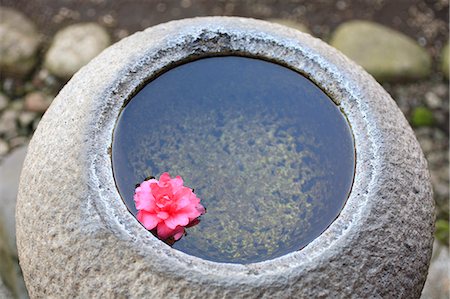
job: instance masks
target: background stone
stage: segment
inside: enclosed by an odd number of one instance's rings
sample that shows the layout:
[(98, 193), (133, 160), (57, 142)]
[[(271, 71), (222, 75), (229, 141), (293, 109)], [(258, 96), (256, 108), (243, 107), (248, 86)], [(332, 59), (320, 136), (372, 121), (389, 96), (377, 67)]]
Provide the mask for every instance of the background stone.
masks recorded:
[(266, 20), (268, 21), (282, 25), (298, 30), (305, 33), (311, 34), (310, 30), (304, 25), (300, 23), (289, 19), (274, 18)]
[(441, 55), (441, 68), (444, 74), (447, 79), (449, 78), (449, 60), (450, 56), (449, 49), (449, 44), (447, 41), (447, 43), (443, 49)]
[(438, 242), (435, 242), (433, 250), (433, 254), (430, 267), (428, 271), (428, 276), (424, 288), (422, 292), (421, 299), (448, 299), (450, 295), (450, 259), (448, 247), (440, 245)]
[(15, 217), (15, 209), (20, 175), (23, 162), (28, 148), (25, 146), (15, 150), (0, 163), (0, 234), (0, 267), (1, 275), (5, 283), (18, 298), (26, 298), (28, 297), (19, 265), (18, 260), (16, 242)]
[(25, 98), (24, 106), (25, 110), (41, 113), (44, 113), (50, 105), (53, 99), (53, 98), (39, 91), (35, 91), (26, 95)]
[(333, 34), (330, 44), (342, 52), (364, 68), (379, 81), (395, 81), (407, 79), (425, 78), (430, 72), (431, 68), (431, 60), (426, 51), (417, 44), (414, 40), (403, 34), (381, 25), (366, 21), (350, 21), (340, 25)]
[(36, 55), (40, 42), (39, 35), (33, 23), (21, 13), (13, 9), (0, 6), (0, 67), (2, 71), (16, 75), (25, 75), (33, 68), (37, 60)]
[(8, 299), (13, 298), (9, 290), (10, 289), (7, 289), (1, 277), (0, 278), (0, 298)]
[(57, 76), (64, 78), (69, 78), (83, 66), (96, 56), (110, 44), (110, 39), (106, 30), (97, 24), (93, 23), (85, 23), (83, 24), (77, 24), (69, 26), (59, 31), (55, 36), (52, 44), (45, 57), (45, 67), (52, 73)]
[(6, 108), (8, 106), (9, 100), (4, 94), (0, 92), (0, 112)]

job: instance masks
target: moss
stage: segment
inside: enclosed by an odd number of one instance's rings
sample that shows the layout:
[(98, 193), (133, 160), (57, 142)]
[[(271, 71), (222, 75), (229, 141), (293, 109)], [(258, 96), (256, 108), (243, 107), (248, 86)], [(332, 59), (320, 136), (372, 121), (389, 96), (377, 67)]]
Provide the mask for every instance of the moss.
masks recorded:
[(449, 221), (447, 220), (439, 219), (441, 220), (437, 220), (435, 226), (436, 227), (435, 231), (435, 235), (436, 239), (440, 241), (443, 244), (448, 245), (449, 243), (449, 236), (450, 232), (449, 227)]
[(432, 112), (428, 109), (424, 107), (418, 107), (413, 110), (411, 118), (411, 122), (413, 126), (417, 127), (422, 126), (432, 126), (434, 123), (434, 117)]

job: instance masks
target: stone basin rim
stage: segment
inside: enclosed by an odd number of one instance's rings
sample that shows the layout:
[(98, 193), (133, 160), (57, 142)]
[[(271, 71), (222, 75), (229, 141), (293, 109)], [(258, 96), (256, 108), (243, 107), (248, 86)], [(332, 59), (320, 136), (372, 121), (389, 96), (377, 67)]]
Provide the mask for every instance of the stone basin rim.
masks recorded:
[[(104, 51), (74, 76), (59, 94), (39, 125), (29, 148), (21, 178), (17, 213), (18, 245), (27, 284), (33, 285), (32, 270), (39, 268), (32, 256), (38, 254), (45, 260), (44, 248), (38, 240), (48, 235), (46, 231), (31, 234), (32, 228), (27, 227), (27, 218), (40, 223), (44, 207), (51, 204), (41, 200), (40, 207), (27, 201), (32, 195), (44, 189), (55, 195), (62, 191), (56, 188), (57, 176), (67, 170), (64, 153), (70, 153), (70, 159), (76, 167), (70, 177), (80, 181), (81, 190), (74, 190), (72, 196), (79, 201), (63, 203), (73, 208), (73, 225), (58, 218), (52, 224), (54, 230), (63, 232), (70, 228), (72, 237), (77, 237), (80, 243), (99, 253), (99, 263), (108, 263), (101, 253), (115, 249), (120, 243), (122, 257), (129, 261), (136, 261), (152, 271), (135, 279), (158, 283), (157, 275), (176, 281), (181, 278), (217, 289), (219, 293), (226, 286), (245, 286), (241, 293), (257, 288), (264, 284), (274, 292), (281, 286), (290, 285), (295, 293), (315, 281), (314, 277), (327, 277), (327, 269), (343, 269), (340, 273), (355, 281), (359, 279), (351, 268), (345, 268), (353, 259), (350, 252), (369, 259), (374, 242), (381, 244), (392, 236), (389, 230), (418, 219), (432, 219), (431, 187), (424, 157), (409, 125), (391, 98), (371, 76), (336, 50), (317, 39), (293, 29), (260, 20), (234, 17), (204, 17), (175, 21), (155, 26), (124, 39)], [(173, 63), (194, 57), (205, 57), (229, 51), (274, 61), (299, 72), (314, 82), (341, 107), (351, 127), (356, 151), (354, 182), (347, 202), (336, 220), (318, 237), (303, 249), (275, 259), (247, 265), (218, 263), (201, 259), (170, 248), (145, 230), (129, 212), (122, 201), (113, 178), (110, 154), (114, 126), (121, 109), (131, 95), (153, 76)], [(414, 225), (414, 232), (397, 230), (402, 242), (392, 241), (391, 249), (402, 254), (403, 262), (411, 273), (425, 272), (431, 255), (433, 223), (429, 221)], [(50, 153), (48, 157), (62, 165), (48, 182), (32, 173), (48, 163), (42, 151)], [(425, 254), (409, 265), (403, 251), (404, 242), (411, 242), (418, 238), (418, 246)], [(419, 185), (409, 196), (409, 201), (391, 200), (384, 185), (391, 180), (398, 183), (394, 186), (388, 186), (391, 193), (396, 194), (409, 186)], [(426, 277), (419, 275), (401, 286), (416, 294), (420, 292)], [(27, 237), (37, 245), (35, 254), (26, 250)], [(398, 257), (385, 255), (381, 262), (385, 264), (398, 262)], [(121, 272), (118, 256), (112, 255), (117, 264), (107, 271)], [(339, 293), (339, 286), (328, 285), (326, 289), (331, 295)], [(379, 211), (393, 211), (395, 218), (387, 218)], [(56, 136), (51, 142), (43, 142), (49, 132)], [(374, 282), (372, 287), (381, 291), (382, 282)], [(411, 206), (421, 211), (417, 215), (410, 213)], [(29, 207), (35, 207), (36, 215), (29, 214)], [(385, 229), (372, 230), (374, 224)], [(101, 248), (94, 244), (98, 241), (103, 243)], [(404, 172), (411, 173), (410, 177), (403, 176)], [(59, 200), (54, 205), (64, 206)], [(58, 253), (63, 259), (65, 253)]]

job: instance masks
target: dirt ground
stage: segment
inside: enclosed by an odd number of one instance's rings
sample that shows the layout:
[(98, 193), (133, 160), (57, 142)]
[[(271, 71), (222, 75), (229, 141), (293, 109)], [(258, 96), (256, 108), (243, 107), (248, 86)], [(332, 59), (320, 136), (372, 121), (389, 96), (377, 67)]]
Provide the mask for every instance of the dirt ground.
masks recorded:
[(171, 20), (199, 16), (217, 15), (250, 17), (262, 19), (273, 18), (285, 18), (297, 21), (304, 24), (318, 37), (327, 40), (334, 28), (344, 21), (355, 19), (371, 20), (383, 24), (407, 34), (429, 49), (430, 53), (435, 57), (448, 38), (449, 0), (341, 0), (337, 1), (325, 0), (266, 0), (262, 1), (250, 0), (245, 1), (173, 0), (166, 1), (156, 0), (40, 0), (1, 0), (2, 5), (13, 7), (23, 12), (34, 21), (46, 36), (51, 36), (59, 29), (67, 25), (82, 21), (91, 21), (100, 23), (108, 27), (116, 39), (156, 24)]

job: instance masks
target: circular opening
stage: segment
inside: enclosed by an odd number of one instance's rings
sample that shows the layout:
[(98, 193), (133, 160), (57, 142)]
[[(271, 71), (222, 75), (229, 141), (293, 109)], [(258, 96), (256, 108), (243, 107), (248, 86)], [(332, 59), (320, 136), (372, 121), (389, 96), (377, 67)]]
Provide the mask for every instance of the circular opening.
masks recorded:
[(274, 63), (252, 58), (227, 56), (204, 58), (178, 66), (162, 74), (143, 87), (122, 110), (114, 131), (112, 150), (113, 172), (119, 192), (130, 213), (137, 214), (133, 198), (135, 186), (149, 176), (159, 177), (163, 172), (182, 176), (186, 185), (193, 189), (207, 210), (199, 224), (187, 229), (187, 234), (171, 246), (176, 249), (210, 261), (233, 263), (251, 263), (272, 259), (300, 249), (319, 236), (336, 218), (345, 204), (352, 186), (355, 164), (355, 153), (352, 135), (347, 121), (337, 106), (320, 88), (299, 73)]

